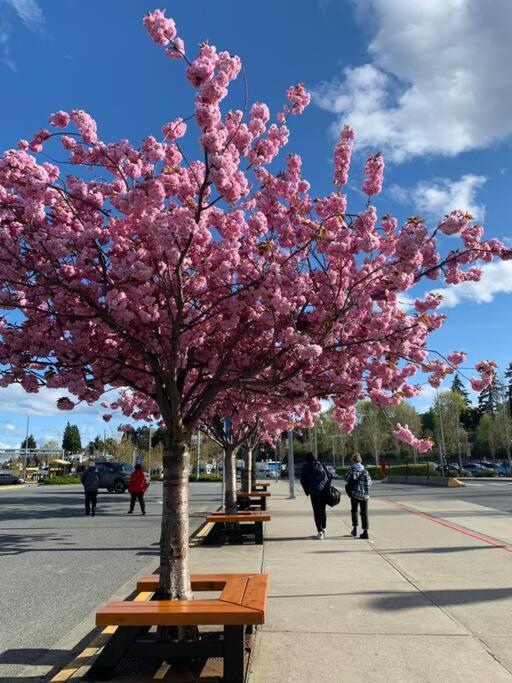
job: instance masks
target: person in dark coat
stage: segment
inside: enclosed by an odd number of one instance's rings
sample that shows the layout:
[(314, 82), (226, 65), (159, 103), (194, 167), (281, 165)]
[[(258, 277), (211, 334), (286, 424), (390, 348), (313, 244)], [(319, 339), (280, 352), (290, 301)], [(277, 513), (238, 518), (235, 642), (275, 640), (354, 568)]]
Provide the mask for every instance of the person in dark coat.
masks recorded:
[(90, 462), (87, 469), (81, 473), (80, 478), (84, 489), (85, 499), (85, 516), (95, 516), (96, 511), (97, 497), (99, 485), (99, 475), (96, 469), (96, 466), (94, 462)]
[(134, 510), (136, 500), (138, 499), (142, 515), (145, 515), (145, 507), (144, 494), (147, 488), (147, 483), (140, 463), (136, 463), (134, 471), (131, 475), (129, 483), (128, 490), (131, 495), (129, 514), (132, 514)]
[(362, 459), (359, 453), (355, 453), (352, 457), (352, 465), (344, 477), (347, 483), (346, 488), (351, 500), (352, 536), (356, 537), (357, 533), (358, 519), (358, 507), (360, 511), (363, 532), (358, 538), (365, 539), (369, 539), (368, 503), (370, 495), (370, 490), (372, 483), (370, 475), (362, 463)]
[(317, 533), (318, 540), (324, 540), (326, 529), (326, 501), (325, 497), (326, 491), (332, 479), (332, 475), (328, 471), (311, 451), (306, 457), (306, 463), (303, 465), (301, 475), (301, 484), (306, 496), (310, 496)]

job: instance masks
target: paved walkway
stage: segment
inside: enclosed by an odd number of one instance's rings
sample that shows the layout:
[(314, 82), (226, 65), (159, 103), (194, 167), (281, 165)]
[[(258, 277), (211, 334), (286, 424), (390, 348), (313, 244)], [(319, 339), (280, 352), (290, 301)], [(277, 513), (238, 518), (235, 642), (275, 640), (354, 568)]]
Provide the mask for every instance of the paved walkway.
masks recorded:
[[(272, 484), (271, 523), (266, 525), (264, 546), (199, 547), (192, 550), (193, 571), (265, 571), (271, 575), (268, 619), (258, 633), (247, 683), (352, 683), (382, 681), (397, 683), (512, 682), (512, 527), (509, 514), (452, 498), (431, 502), (427, 488), (397, 487), (391, 494), (392, 502), (379, 497), (379, 483), (374, 486), (375, 497), (371, 500), (371, 542), (351, 538), (347, 498), (343, 495), (341, 505), (329, 511), (327, 537), (324, 541), (313, 540), (313, 521), (309, 501), (299, 492), (295, 500), (289, 500), (286, 483)], [(173, 672), (160, 669), (135, 678), (117, 675), (115, 681), (192, 680), (186, 677), (171, 677)]]
[[(271, 524), (267, 525), (262, 569), (272, 575), (267, 623), (259, 633), (251, 670), (250, 683), (390, 681), (407, 683), (449, 681), (512, 681), (512, 551), (512, 531), (510, 515), (462, 501), (436, 501), (434, 510), (426, 495), (406, 498), (406, 509), (375, 497), (371, 502), (371, 543), (351, 538), (347, 497), (329, 514), (327, 538), (323, 541), (312, 540), (312, 517), (308, 500), (300, 493), (295, 501), (285, 500), (285, 488), (273, 487)], [(449, 527), (429, 517), (429, 512), (448, 520)], [(426, 489), (417, 487), (419, 493), (427, 493)], [(393, 500), (400, 501), (399, 490)]]

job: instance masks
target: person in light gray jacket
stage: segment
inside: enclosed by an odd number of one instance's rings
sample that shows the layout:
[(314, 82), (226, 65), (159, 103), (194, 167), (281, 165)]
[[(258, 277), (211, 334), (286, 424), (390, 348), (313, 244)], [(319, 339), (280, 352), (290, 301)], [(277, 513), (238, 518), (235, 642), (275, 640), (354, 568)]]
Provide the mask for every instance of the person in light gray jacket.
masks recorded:
[(85, 498), (85, 516), (95, 516), (99, 483), (99, 475), (96, 469), (95, 462), (90, 462), (86, 470), (80, 476), (84, 490)]

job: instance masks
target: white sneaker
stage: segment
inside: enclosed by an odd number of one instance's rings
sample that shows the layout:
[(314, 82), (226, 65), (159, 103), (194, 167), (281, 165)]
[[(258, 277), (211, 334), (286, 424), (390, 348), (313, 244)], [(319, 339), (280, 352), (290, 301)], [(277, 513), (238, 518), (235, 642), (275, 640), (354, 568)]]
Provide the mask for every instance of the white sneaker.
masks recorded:
[(323, 540), (324, 538), (324, 532), (320, 531), (319, 533), (318, 531), (317, 538), (319, 540)]
[(322, 531), (324, 537), (324, 539), (326, 535), (326, 531), (324, 528)]

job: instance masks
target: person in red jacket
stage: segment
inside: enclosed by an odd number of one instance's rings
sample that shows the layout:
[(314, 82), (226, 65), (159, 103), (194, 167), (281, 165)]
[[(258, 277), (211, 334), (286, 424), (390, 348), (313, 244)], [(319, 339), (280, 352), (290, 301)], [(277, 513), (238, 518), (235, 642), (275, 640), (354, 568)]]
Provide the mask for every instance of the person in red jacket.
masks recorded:
[(147, 488), (147, 483), (140, 464), (136, 463), (134, 471), (131, 475), (129, 483), (128, 490), (131, 495), (130, 508), (128, 513), (132, 514), (134, 510), (136, 500), (138, 500), (140, 505), (142, 515), (145, 515), (145, 507), (144, 494)]

